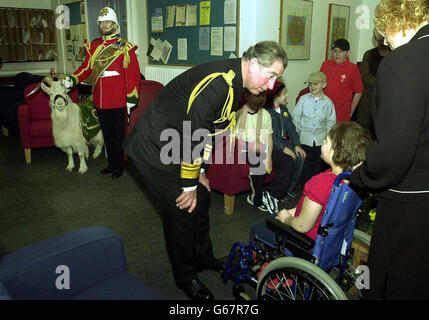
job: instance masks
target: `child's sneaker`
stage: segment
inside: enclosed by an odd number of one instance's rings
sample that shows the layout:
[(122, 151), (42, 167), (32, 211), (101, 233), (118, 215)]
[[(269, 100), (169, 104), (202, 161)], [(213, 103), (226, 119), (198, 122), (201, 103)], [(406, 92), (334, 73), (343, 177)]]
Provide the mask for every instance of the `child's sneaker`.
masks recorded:
[[(257, 207), (260, 211), (264, 212), (268, 212), (269, 211), (264, 204), (261, 204), (261, 205)], [(247, 202), (253, 206), (254, 206), (254, 204), (251, 198), (251, 195), (248, 195), (247, 200)]]
[(252, 198), (251, 200), (251, 195), (249, 194), (247, 198), (247, 202), (251, 205), (253, 206), (254, 204)]
[(296, 198), (297, 195), (295, 191), (293, 190), (288, 190), (287, 193), (288, 196), (293, 199)]
[(277, 214), (278, 210), (278, 204), (279, 200), (274, 197), (270, 195), (268, 191), (264, 191), (266, 192), (263, 192), (263, 196), (262, 199), (263, 203), (268, 210), (270, 214)]
[(287, 195), (283, 197), (280, 201), (286, 203), (290, 201), (292, 199)]
[(263, 204), (261, 204), (261, 205), (257, 207), (260, 211), (264, 212), (268, 212), (269, 211), (265, 205)]

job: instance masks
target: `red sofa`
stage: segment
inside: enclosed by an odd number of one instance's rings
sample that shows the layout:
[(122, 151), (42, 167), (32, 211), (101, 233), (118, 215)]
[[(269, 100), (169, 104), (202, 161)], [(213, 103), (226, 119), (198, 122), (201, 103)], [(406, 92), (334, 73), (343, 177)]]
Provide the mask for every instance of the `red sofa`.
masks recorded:
[(130, 111), (129, 121), (127, 125), (126, 133), (128, 134), (148, 107), (153, 99), (164, 86), (160, 83), (156, 81), (148, 80), (141, 80), (139, 92), (139, 99), (136, 106)]
[[(49, 96), (40, 89), (40, 90), (30, 97), (25, 96), (34, 89), (38, 84), (37, 82), (26, 87), (24, 93), (25, 99), (25, 103), (18, 106), (18, 120), (21, 143), (24, 150), (26, 163), (31, 164), (31, 149), (34, 148), (51, 147), (55, 146), (52, 131), (52, 122), (50, 117)], [(69, 94), (73, 102), (78, 102), (79, 96), (77, 87), (73, 87)]]
[[(212, 153), (211, 163), (207, 168), (206, 175), (210, 182), (211, 189), (218, 191), (224, 194), (224, 211), (226, 215), (232, 215), (234, 211), (235, 197), (239, 193), (247, 191), (250, 189), (249, 174), (249, 165), (239, 158), (239, 149), (237, 145), (237, 139), (232, 155), (230, 149), (229, 136), (225, 136), (221, 139), (216, 138)], [(274, 176), (274, 169), (273, 172), (266, 176), (265, 183), (271, 182)]]
[[(139, 91), (139, 99), (136, 106), (132, 108), (126, 126), (126, 135), (128, 135), (134, 126), (146, 110), (155, 96), (161, 91), (164, 86), (160, 83), (156, 81), (148, 80), (141, 80)], [(124, 151), (124, 168), (126, 165), (127, 154)]]

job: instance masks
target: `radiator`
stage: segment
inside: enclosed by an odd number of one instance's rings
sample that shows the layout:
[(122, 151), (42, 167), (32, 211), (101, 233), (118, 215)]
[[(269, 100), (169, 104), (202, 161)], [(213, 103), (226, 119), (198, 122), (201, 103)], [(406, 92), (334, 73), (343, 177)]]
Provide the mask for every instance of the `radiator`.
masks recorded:
[(165, 86), (167, 83), (180, 74), (188, 69), (189, 68), (175, 68), (167, 67), (151, 66), (147, 66), (146, 68), (145, 66), (145, 71), (144, 75), (147, 80), (152, 80), (157, 81), (161, 83)]

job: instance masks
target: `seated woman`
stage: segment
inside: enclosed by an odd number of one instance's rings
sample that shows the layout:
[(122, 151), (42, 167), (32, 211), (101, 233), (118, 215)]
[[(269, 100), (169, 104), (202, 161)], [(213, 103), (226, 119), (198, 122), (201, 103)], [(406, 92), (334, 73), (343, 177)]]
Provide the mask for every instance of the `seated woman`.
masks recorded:
[[(323, 143), (321, 149), (321, 157), (331, 168), (314, 176), (305, 184), (303, 193), (296, 208), (281, 210), (275, 218), (290, 226), (299, 232), (304, 233), (309, 237), (315, 240), (320, 222), (326, 205), (328, 201), (332, 186), (338, 174), (344, 171), (351, 171), (364, 161), (366, 148), (371, 141), (371, 136), (368, 130), (362, 128), (359, 124), (349, 121), (344, 122), (339, 122), (333, 125)], [(275, 233), (265, 227), (265, 222), (259, 222), (252, 226), (250, 237), (251, 242), (256, 235), (274, 243)]]

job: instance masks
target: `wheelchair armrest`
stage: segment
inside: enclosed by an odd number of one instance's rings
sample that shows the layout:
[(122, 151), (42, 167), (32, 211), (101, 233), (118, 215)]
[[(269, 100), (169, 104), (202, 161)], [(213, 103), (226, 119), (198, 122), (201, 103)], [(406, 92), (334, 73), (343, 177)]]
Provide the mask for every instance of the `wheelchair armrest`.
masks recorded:
[(287, 225), (276, 219), (267, 219), (266, 222), (266, 227), (272, 231), (280, 234), (284, 236), (288, 240), (293, 242), (299, 246), (306, 250), (310, 250), (314, 247), (315, 241), (304, 234), (299, 232), (295, 230), (291, 227)]

